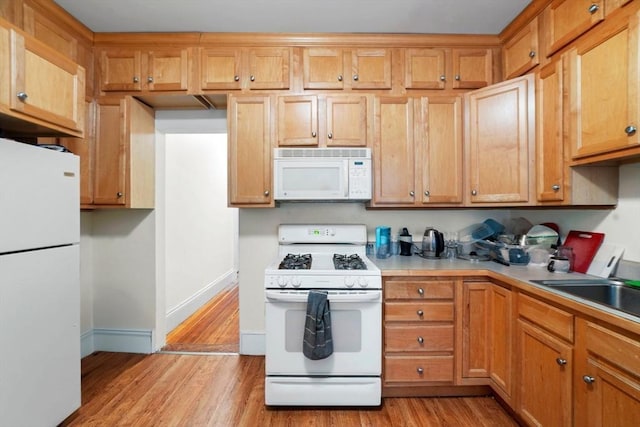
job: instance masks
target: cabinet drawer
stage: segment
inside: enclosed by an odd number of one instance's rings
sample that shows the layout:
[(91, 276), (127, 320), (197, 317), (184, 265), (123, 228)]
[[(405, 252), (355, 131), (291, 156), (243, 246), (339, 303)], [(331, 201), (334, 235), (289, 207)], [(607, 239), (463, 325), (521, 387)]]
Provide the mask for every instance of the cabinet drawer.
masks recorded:
[(452, 302), (423, 302), (384, 302), (384, 319), (387, 321), (452, 321), (454, 316), (454, 307)]
[(530, 321), (568, 341), (573, 343), (574, 331), (574, 316), (552, 306), (521, 294), (518, 297), (518, 313), (519, 317), (528, 319)]
[(447, 351), (452, 352), (454, 347), (454, 332), (453, 325), (429, 325), (417, 326), (395, 325), (387, 325), (385, 328), (385, 352), (404, 351)]
[(640, 343), (636, 340), (616, 333), (594, 323), (586, 322), (586, 331), (585, 333), (588, 351), (597, 355), (615, 364), (636, 375), (640, 376)]
[(386, 281), (384, 289), (385, 295), (385, 299), (452, 299), (454, 295), (454, 285), (452, 281), (402, 281), (395, 280), (391, 281)]
[(386, 356), (384, 363), (384, 374), (385, 382), (452, 382), (454, 378), (454, 363), (453, 356), (421, 356), (417, 357), (409, 356)]

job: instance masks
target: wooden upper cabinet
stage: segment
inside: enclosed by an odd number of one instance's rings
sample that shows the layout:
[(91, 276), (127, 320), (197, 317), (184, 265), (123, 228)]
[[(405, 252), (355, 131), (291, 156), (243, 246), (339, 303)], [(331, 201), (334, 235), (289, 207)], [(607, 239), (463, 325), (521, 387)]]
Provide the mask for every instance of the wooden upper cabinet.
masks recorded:
[(405, 87), (408, 89), (445, 89), (445, 84), (448, 79), (447, 66), (446, 59), (448, 55), (446, 49), (421, 49), (413, 48), (405, 50)]
[(465, 126), (465, 147), (467, 151), (468, 201), (473, 204), (480, 203), (505, 203), (524, 204), (530, 201), (530, 177), (533, 173), (535, 123), (534, 90), (534, 80), (531, 74), (465, 94), (466, 115)]
[(577, 38), (605, 18), (605, 0), (553, 0), (543, 12), (546, 48), (546, 55), (550, 56), (561, 48)]
[(415, 198), (424, 204), (443, 204), (461, 203), (463, 199), (462, 191), (464, 174), (463, 169), (462, 108), (462, 101), (460, 97), (434, 97), (422, 97), (416, 104), (421, 110), (415, 115), (421, 119), (417, 122), (419, 129), (415, 136), (418, 162), (416, 166), (419, 181), (416, 187), (420, 194)]
[(243, 89), (252, 90), (289, 89), (290, 85), (290, 64), (291, 50), (287, 48), (216, 48), (202, 47), (200, 51), (200, 71), (199, 75), (200, 89), (204, 91), (213, 90), (239, 90)]
[(391, 89), (391, 50), (384, 48), (362, 48), (352, 50), (352, 64), (351, 87), (354, 89)]
[(415, 201), (415, 157), (414, 134), (414, 114), (413, 99), (409, 97), (376, 97), (374, 111), (374, 147), (373, 151), (374, 171), (374, 192), (372, 204), (377, 205), (413, 205)]
[(41, 13), (39, 13), (29, 4), (25, 3), (23, 7), (23, 12), (24, 30), (49, 46), (58, 52), (72, 59), (77, 60), (77, 48), (78, 42), (76, 38), (64, 28), (52, 21)]
[(173, 49), (165, 48), (146, 50), (119, 48), (108, 48), (100, 51), (100, 89), (104, 92), (118, 91), (127, 92), (150, 91), (187, 91), (189, 83), (188, 79), (190, 66), (189, 59), (189, 48), (177, 48)]
[(453, 89), (472, 89), (484, 87), (493, 84), (493, 57), (491, 49), (452, 49), (453, 71), (454, 78)]
[(639, 53), (639, 13), (634, 13), (621, 25), (611, 26), (609, 21), (582, 39), (568, 52), (570, 111), (569, 132), (574, 162), (586, 163), (592, 160), (606, 160), (623, 157), (630, 151), (637, 154), (640, 143), (640, 138), (637, 129), (640, 124), (640, 89), (638, 84), (640, 80)]
[(315, 95), (307, 95), (303, 96), (280, 96), (277, 101), (278, 115), (277, 121), (278, 125), (278, 146), (315, 146), (319, 145), (318, 131), (318, 97)]
[(537, 126), (536, 163), (536, 188), (537, 200), (541, 202), (560, 202), (564, 200), (565, 184), (565, 167), (563, 123), (564, 101), (563, 60), (558, 60), (541, 69), (537, 74), (536, 86)]
[(519, 76), (527, 72), (539, 64), (539, 59), (540, 55), (539, 48), (538, 25), (538, 18), (536, 17), (526, 26), (511, 38), (505, 42), (503, 49), (504, 73), (505, 79), (508, 79)]
[[(82, 137), (84, 132), (85, 110), (85, 70), (75, 62), (50, 48), (40, 41), (14, 29), (10, 29), (4, 33), (8, 36), (3, 42), (7, 48), (3, 53), (7, 59), (0, 68), (0, 74), (7, 78), (4, 81), (6, 93), (0, 97), (0, 104), (5, 102), (11, 114), (31, 122), (74, 136)], [(6, 65), (8, 69), (1, 69)]]
[(368, 97), (364, 95), (304, 95), (300, 96), (278, 96), (278, 103), (277, 128), (278, 132), (277, 141), (278, 146), (306, 146), (363, 147), (369, 145), (369, 128), (371, 121), (369, 117), (369, 107)]
[(267, 96), (237, 96), (231, 95), (229, 99), (228, 123), (229, 135), (228, 202), (230, 206), (273, 207), (272, 190), (272, 160), (271, 98)]
[(303, 89), (344, 89), (344, 58), (343, 49), (339, 48), (303, 48)]

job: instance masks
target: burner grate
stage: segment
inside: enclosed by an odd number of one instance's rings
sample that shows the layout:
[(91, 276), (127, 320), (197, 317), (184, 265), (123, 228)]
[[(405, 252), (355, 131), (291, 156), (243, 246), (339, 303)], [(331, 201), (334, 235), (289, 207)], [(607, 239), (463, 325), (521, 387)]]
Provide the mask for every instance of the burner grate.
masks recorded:
[(311, 269), (312, 258), (311, 254), (287, 254), (281, 262), (278, 269), (286, 269), (290, 270), (292, 269), (296, 270), (303, 269)]
[(336, 270), (366, 270), (367, 268), (365, 263), (359, 255), (355, 254), (350, 255), (334, 254), (333, 259), (334, 266)]

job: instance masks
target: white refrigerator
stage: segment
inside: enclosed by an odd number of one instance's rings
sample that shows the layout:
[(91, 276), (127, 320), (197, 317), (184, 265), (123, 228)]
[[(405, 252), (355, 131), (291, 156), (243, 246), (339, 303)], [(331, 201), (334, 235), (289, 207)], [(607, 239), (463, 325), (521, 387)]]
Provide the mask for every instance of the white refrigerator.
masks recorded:
[(79, 251), (80, 224), (79, 201), (79, 158), (73, 155), (0, 138), (0, 426), (25, 427), (56, 426), (80, 406), (80, 306)]

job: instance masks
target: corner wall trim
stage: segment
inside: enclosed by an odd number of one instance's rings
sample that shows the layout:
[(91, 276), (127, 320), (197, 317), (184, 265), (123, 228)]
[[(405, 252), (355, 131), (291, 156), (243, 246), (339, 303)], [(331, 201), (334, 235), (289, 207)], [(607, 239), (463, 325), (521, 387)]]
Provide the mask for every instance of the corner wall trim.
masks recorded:
[(96, 351), (126, 352), (135, 353), (149, 354), (153, 353), (152, 343), (153, 331), (140, 329), (108, 329), (96, 328), (92, 330), (84, 333), (81, 337), (81, 357), (84, 357)]
[(242, 355), (265, 355), (266, 349), (265, 336), (265, 332), (261, 331), (260, 332), (254, 331), (240, 331), (240, 338), (239, 353)]

